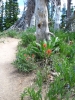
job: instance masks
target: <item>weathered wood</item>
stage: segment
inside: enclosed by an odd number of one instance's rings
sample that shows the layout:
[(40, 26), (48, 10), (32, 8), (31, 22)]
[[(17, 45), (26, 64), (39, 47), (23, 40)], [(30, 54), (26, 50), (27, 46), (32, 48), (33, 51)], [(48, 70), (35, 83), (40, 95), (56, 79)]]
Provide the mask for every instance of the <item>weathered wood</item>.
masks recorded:
[(35, 0), (36, 5), (35, 8), (36, 24), (36, 36), (37, 42), (38, 42), (45, 39), (46, 41), (49, 40), (50, 40), (50, 34), (47, 33), (49, 33), (48, 20), (48, 14), (47, 5), (47, 1), (45, 0)]
[(75, 32), (75, 11), (74, 14), (70, 16), (70, 17), (65, 20), (64, 20), (66, 24), (64, 31), (65, 30), (71, 31)]
[(60, 29), (60, 20), (61, 8), (61, 0), (55, 0), (54, 4), (55, 6), (55, 16), (54, 29), (56, 30)]
[[(29, 0), (27, 1), (27, 10), (25, 9), (25, 6), (23, 11), (22, 17), (18, 19), (14, 25), (11, 26), (9, 29), (11, 30), (23, 31), (26, 30), (28, 26), (29, 27), (30, 26), (31, 18), (32, 18), (35, 9), (35, 0)], [(26, 6), (26, 5), (25, 5)]]
[(71, 1), (73, 0), (67, 0), (67, 17), (68, 19), (71, 15)]

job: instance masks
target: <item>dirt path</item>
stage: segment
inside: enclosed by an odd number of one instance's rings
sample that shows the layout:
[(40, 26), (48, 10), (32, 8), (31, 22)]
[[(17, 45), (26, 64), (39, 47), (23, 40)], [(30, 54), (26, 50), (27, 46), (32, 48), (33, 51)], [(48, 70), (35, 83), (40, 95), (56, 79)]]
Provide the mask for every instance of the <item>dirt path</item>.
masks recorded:
[(6, 37), (8, 38), (1, 38), (0, 41), (0, 100), (20, 100), (20, 96), (22, 91), (23, 91), (25, 87), (29, 86), (34, 82), (32, 81), (34, 78), (34, 74), (30, 75), (25, 75), (18, 72), (16, 68), (15, 69), (11, 63), (15, 60), (16, 52), (16, 51), (19, 40), (17, 39), (10, 38)]

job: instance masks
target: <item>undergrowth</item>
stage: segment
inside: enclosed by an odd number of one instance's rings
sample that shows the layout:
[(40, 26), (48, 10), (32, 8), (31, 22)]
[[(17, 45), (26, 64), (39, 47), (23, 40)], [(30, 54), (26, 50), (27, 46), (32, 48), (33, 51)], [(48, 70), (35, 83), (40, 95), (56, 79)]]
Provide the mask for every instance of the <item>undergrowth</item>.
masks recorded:
[[(75, 86), (75, 33), (66, 33), (62, 31), (58, 31), (60, 32), (56, 32), (56, 38), (52, 38), (52, 41), (44, 42), (46, 41), (39, 43), (41, 44), (38, 44), (34, 41), (28, 45), (26, 49), (27, 49), (29, 55), (33, 54), (35, 55), (35, 59), (33, 59), (37, 62), (41, 61), (43, 63), (39, 66), (41, 67), (37, 73), (36, 77), (36, 81), (33, 83), (36, 85), (25, 89), (21, 96), (21, 100), (25, 100), (23, 99), (27, 96), (30, 96), (30, 100), (70, 100), (68, 99), (74, 100)], [(49, 78), (48, 78), (51, 74), (50, 75), (51, 70), (51, 66), (53, 71), (54, 70), (58, 75), (54, 77), (53, 81), (49, 81), (48, 83)], [(43, 85), (46, 84), (47, 88), (45, 92), (45, 95), (42, 94), (44, 90)], [(47, 57), (47, 54), (46, 56), (47, 50), (51, 51), (47, 53), (49, 53)], [(48, 63), (51, 62), (52, 60), (52, 67), (51, 64)], [(43, 64), (44, 62), (44, 66)]]
[[(33, 29), (29, 29), (21, 35), (21, 42), (19, 44), (17, 52), (16, 59), (14, 63), (18, 70), (25, 72), (29, 72), (35, 70), (36, 70), (36, 79), (33, 86), (28, 88), (25, 88), (23, 93), (21, 95), (21, 100), (26, 100), (25, 97), (28, 96), (31, 98), (28, 100), (70, 100), (68, 99), (74, 100), (75, 90), (75, 33), (69, 33), (61, 31), (56, 32), (55, 35), (56, 37), (51, 39), (51, 41), (45, 42), (47, 41), (43, 41), (39, 43), (36, 43), (36, 39), (34, 34), (35, 30), (34, 27)], [(52, 76), (51, 72), (55, 73), (56, 71), (58, 75)], [(53, 77), (53, 79), (51, 82), (50, 78)], [(45, 84), (46, 92), (45, 89), (43, 87)], [(43, 92), (45, 92), (44, 96), (43, 93)]]

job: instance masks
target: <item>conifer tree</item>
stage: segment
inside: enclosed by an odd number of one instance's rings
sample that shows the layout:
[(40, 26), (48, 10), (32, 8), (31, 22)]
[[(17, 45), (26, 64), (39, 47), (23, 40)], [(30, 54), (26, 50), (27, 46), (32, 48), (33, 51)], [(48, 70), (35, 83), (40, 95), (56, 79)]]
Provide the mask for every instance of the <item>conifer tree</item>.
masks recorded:
[(0, 31), (3, 31), (3, 17), (4, 5), (2, 0), (0, 0)]
[(17, 0), (16, 1), (12, 0), (6, 0), (5, 7), (5, 29), (7, 29), (14, 24), (17, 19), (18, 19), (18, 13), (19, 15), (18, 11), (19, 12), (18, 4)]
[(17, 0), (13, 0), (12, 8), (12, 12), (13, 20), (12, 18), (13, 24), (18, 18), (18, 16), (17, 16), (19, 13), (18, 3)]

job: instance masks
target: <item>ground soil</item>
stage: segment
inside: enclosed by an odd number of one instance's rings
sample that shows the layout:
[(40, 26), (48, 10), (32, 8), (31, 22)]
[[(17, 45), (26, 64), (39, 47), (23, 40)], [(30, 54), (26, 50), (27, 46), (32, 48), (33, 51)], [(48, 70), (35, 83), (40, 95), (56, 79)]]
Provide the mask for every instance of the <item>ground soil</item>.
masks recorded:
[(17, 47), (19, 40), (20, 39), (16, 39), (7, 37), (5, 38), (1, 38), (0, 41), (0, 100), (20, 100), (21, 93), (23, 92), (24, 88), (29, 86), (33, 84), (33, 80), (35, 76), (34, 73), (28, 74), (29, 75), (25, 74), (18, 72), (18, 71), (14, 66), (12, 63), (15, 59), (16, 57)]

